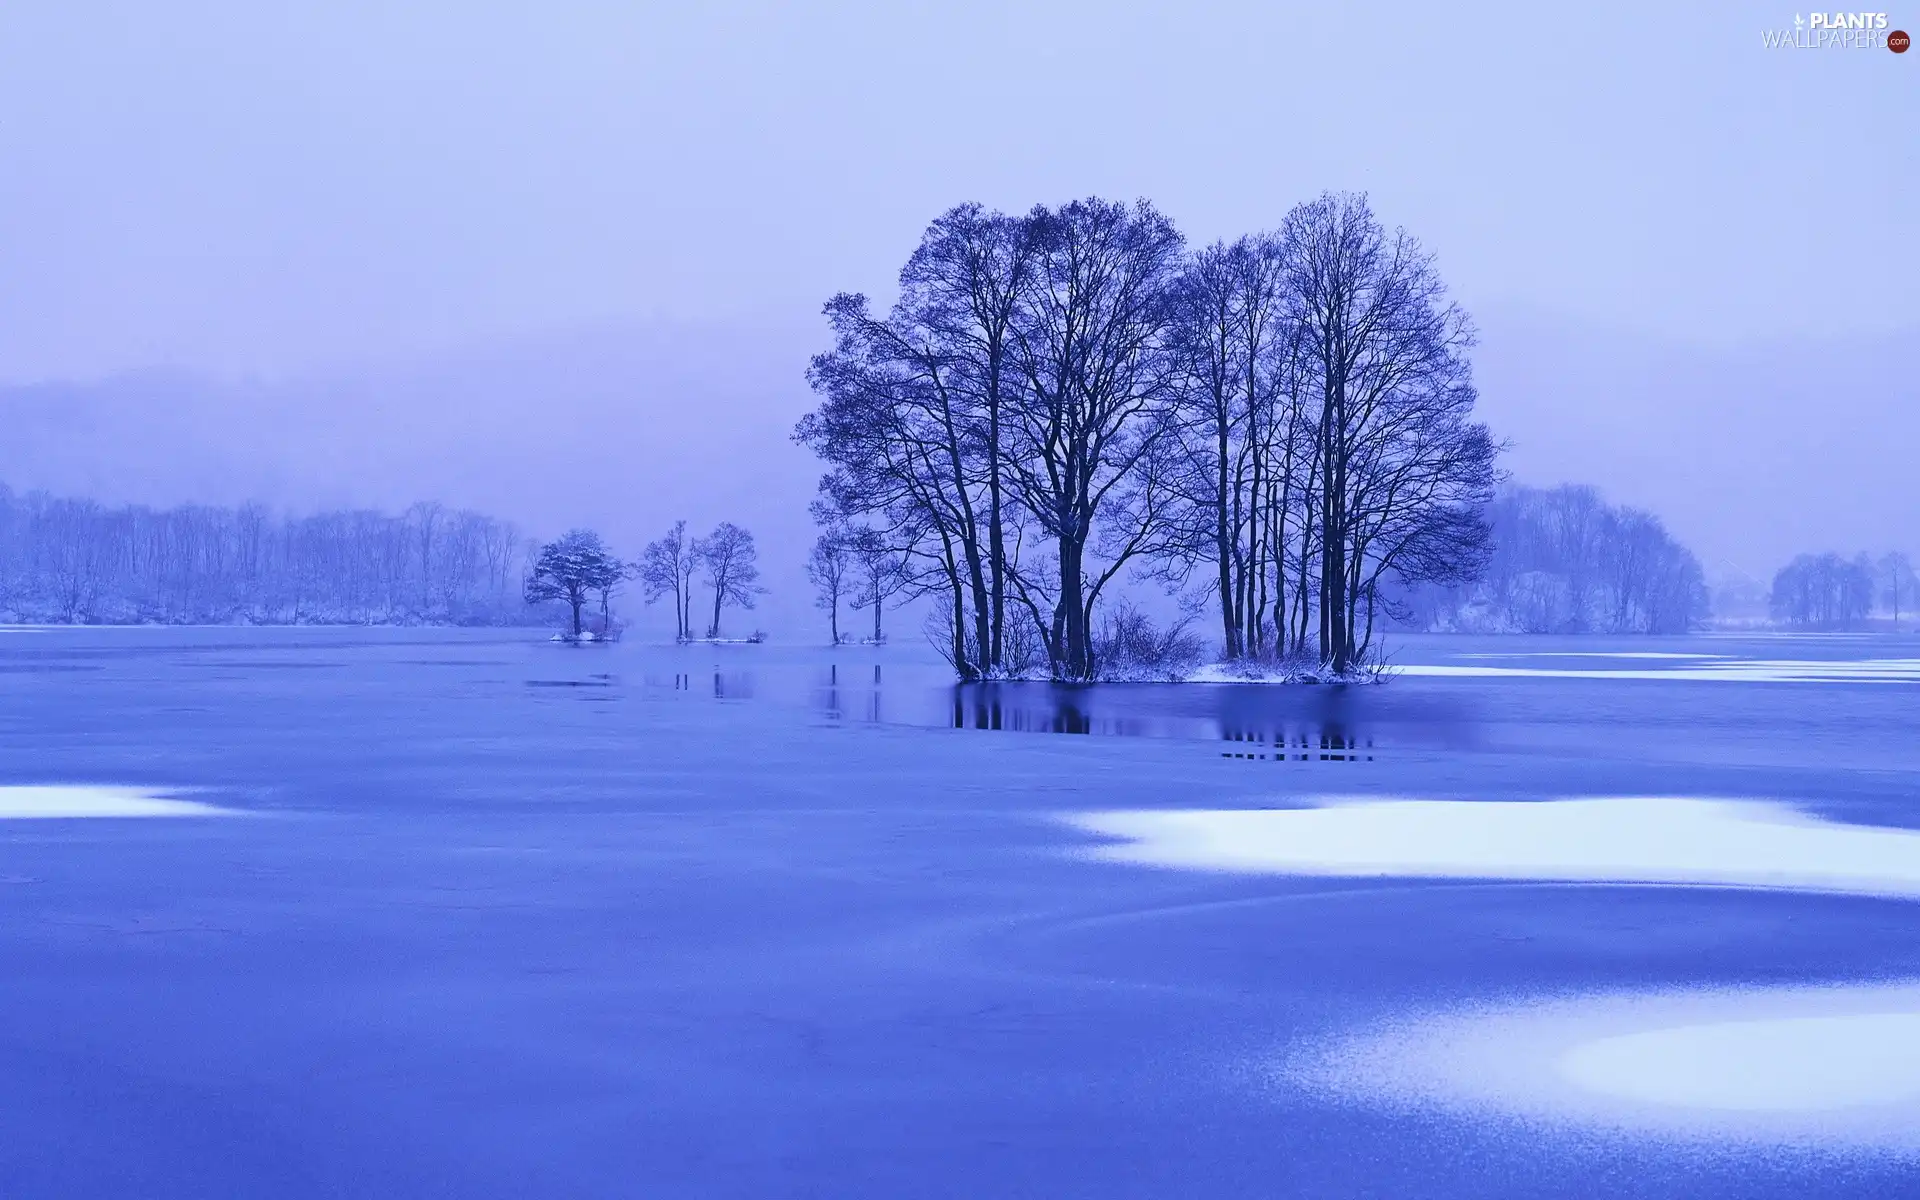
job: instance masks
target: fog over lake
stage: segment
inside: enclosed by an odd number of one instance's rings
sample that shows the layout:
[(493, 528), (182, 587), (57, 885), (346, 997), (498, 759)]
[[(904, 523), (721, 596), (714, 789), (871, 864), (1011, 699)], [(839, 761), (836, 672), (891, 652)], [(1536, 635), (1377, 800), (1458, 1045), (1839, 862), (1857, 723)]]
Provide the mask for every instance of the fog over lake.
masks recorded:
[[(1114, 11), (1111, 6), (559, 5), (521, 14), (454, 4), (279, 6), (269, 15), (194, 4), (14, 7), (0, 17), (0, 171), (1, 480), (115, 501), (402, 507), (420, 498), (482, 508), (546, 536), (589, 523), (629, 550), (675, 518), (738, 520), (762, 532), (781, 626), (807, 619), (799, 562), (816, 464), (786, 437), (811, 400), (800, 371), (829, 342), (818, 306), (840, 289), (888, 296), (898, 264), (927, 220), (964, 199), (1019, 211), (1088, 194), (1152, 197), (1198, 243), (1277, 224), (1288, 206), (1325, 188), (1366, 190), (1386, 222), (1417, 233), (1483, 332), (1474, 360), (1484, 418), (1514, 445), (1505, 465), (1523, 483), (1583, 482), (1661, 515), (1708, 566), (1764, 578), (1801, 550), (1916, 552), (1909, 455), (1920, 436), (1920, 396), (1905, 348), (1920, 340), (1911, 196), (1920, 185), (1907, 134), (1912, 63), (1893, 55), (1762, 51), (1761, 32), (1782, 20), (1741, 4), (1617, 6), (1584, 14), (1388, 5), (1365, 12), (1222, 3)], [(974, 86), (1010, 26), (1045, 53), (1004, 88)], [(1063, 139), (1042, 113), (1098, 110)], [(1341, 119), (1292, 120), (1281, 137), (1273, 113), (1330, 110)]]

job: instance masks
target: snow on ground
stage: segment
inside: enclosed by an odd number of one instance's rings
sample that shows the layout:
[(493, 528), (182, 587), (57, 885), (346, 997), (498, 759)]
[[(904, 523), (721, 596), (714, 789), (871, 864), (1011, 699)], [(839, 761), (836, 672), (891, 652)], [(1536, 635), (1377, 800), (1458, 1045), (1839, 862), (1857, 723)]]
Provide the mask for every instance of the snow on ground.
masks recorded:
[(1295, 1048), (1277, 1064), (1280, 1077), (1310, 1089), (1392, 1109), (1455, 1111), (1476, 1116), (1604, 1128), (1681, 1140), (1879, 1148), (1910, 1155), (1920, 1153), (1920, 986), (1909, 984), (1605, 993), (1420, 1014), (1379, 1029)]
[(1800, 660), (1719, 660), (1687, 663), (1660, 670), (1545, 668), (1510, 667), (1472, 664), (1412, 664), (1391, 668), (1394, 675), (1442, 677), (1507, 677), (1631, 679), (1671, 681), (1920, 683), (1920, 658), (1844, 660), (1840, 661)]
[(194, 801), (169, 798), (141, 788), (83, 785), (57, 785), (53, 786), (0, 786), (0, 820), (13, 819), (123, 818), (140, 817), (204, 817), (239, 815), (239, 811)]
[(1366, 669), (1351, 671), (1343, 676), (1313, 668), (1266, 667), (1251, 663), (1218, 662), (1204, 665), (1187, 674), (1179, 683), (1265, 683), (1272, 684), (1317, 683), (1369, 684), (1382, 682), (1388, 677), (1385, 673)]
[(1776, 804), (1677, 797), (1611, 797), (1509, 802), (1393, 799), (1345, 803), (1329, 797), (1318, 808), (1112, 811), (1075, 815), (1068, 821), (1089, 832), (1123, 840), (1085, 851), (1097, 857), (1133, 863), (1226, 871), (1315, 875), (1484, 878), (1613, 883), (1707, 884), (1920, 897), (1920, 831), (1828, 823)]

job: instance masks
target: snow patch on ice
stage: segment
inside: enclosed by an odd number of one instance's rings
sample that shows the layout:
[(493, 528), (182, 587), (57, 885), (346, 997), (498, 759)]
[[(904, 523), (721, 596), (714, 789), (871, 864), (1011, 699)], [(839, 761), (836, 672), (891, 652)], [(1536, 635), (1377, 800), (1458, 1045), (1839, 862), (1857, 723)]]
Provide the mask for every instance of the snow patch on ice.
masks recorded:
[(1725, 659), (1731, 656), (1684, 652), (1648, 651), (1538, 651), (1534, 652), (1510, 652), (1461, 654), (1456, 657), (1471, 659), (1560, 658), (1643, 659), (1650, 660), (1684, 660)]
[[(1660, 991), (1550, 999), (1418, 1014), (1361, 1033), (1335, 1035), (1289, 1052), (1278, 1069), (1289, 1083), (1391, 1108), (1455, 1110), (1468, 1115), (1611, 1128), (1672, 1138), (1865, 1147), (1920, 1153), (1920, 984), (1880, 986)], [(1613, 797), (1514, 802), (1402, 799), (1354, 801), (1336, 797), (1299, 809), (1100, 811), (1068, 818), (1077, 828), (1118, 840), (1083, 851), (1098, 858), (1165, 867), (1320, 876), (1468, 878), (1618, 884), (1687, 884), (1920, 897), (1920, 831), (1827, 822), (1780, 804), (1679, 797)]]
[(1920, 1152), (1920, 986), (1910, 984), (1762, 989), (1682, 990), (1578, 996), (1422, 1014), (1367, 1033), (1329, 1038), (1292, 1051), (1279, 1065), (1279, 1075), (1294, 1085), (1391, 1108), (1452, 1110), (1467, 1114), (1610, 1128), (1671, 1138), (1841, 1145)]
[(1632, 1101), (1719, 1110), (1757, 1112), (1819, 1112), (1870, 1104), (1883, 1104), (1920, 1096), (1920, 1011), (1752, 1018), (1616, 1034), (1576, 1045), (1559, 1060), (1559, 1071), (1568, 1081), (1591, 1092)]
[(1222, 871), (1330, 876), (1471, 878), (1637, 884), (1689, 884), (1920, 897), (1920, 831), (1831, 823), (1776, 803), (1676, 797), (1600, 797), (1531, 802), (1492, 802), (1420, 799), (1352, 800), (1332, 796), (1306, 808), (1218, 810), (1129, 810), (1083, 813), (1067, 818), (1075, 827), (1117, 840), (1083, 851), (1098, 858), (1158, 866)]
[(1441, 677), (1515, 677), (1687, 681), (1815, 683), (1920, 683), (1920, 658), (1850, 660), (1846, 661), (1799, 660), (1743, 660), (1722, 658), (1681, 663), (1666, 669), (1602, 669), (1513, 667), (1475, 664), (1410, 664), (1393, 668), (1395, 675)]
[(0, 819), (39, 819), (240, 816), (240, 811), (195, 801), (170, 798), (142, 788), (83, 785), (53, 785), (49, 786), (0, 786)]

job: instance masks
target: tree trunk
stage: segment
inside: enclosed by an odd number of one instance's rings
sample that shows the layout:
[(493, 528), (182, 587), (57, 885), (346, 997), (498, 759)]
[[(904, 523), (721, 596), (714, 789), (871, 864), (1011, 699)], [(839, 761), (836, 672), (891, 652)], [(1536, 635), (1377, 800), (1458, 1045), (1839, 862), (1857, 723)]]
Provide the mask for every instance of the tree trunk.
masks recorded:
[(1237, 507), (1238, 491), (1230, 491), (1229, 477), (1230, 457), (1228, 420), (1222, 403), (1215, 403), (1216, 446), (1215, 501), (1215, 556), (1218, 563), (1218, 585), (1225, 642), (1225, 656), (1229, 661), (1242, 658), (1241, 621), (1234, 568), (1238, 528), (1230, 525), (1229, 503)]
[[(949, 586), (951, 610), (951, 623), (949, 647), (952, 665), (963, 682), (970, 682), (978, 677), (979, 671), (967, 654), (965, 645), (966, 635), (964, 611), (964, 586), (951, 535), (943, 529), (938, 531), (942, 550), (940, 565)], [(876, 611), (876, 630), (879, 622), (878, 576), (876, 575), (874, 600)]]
[(1350, 667), (1351, 598), (1348, 593), (1346, 486), (1345, 409), (1344, 380), (1336, 375), (1328, 399), (1326, 428), (1328, 441), (1323, 512), (1322, 548), (1323, 572), (1322, 657), (1336, 674), (1344, 674)]
[(1001, 667), (1004, 656), (1004, 628), (1006, 573), (1000, 452), (1000, 419), (997, 376), (989, 416), (989, 452), (988, 477), (990, 498), (989, 533), (990, 608), (987, 624), (987, 640), (977, 652), (987, 673), (995, 672)]
[(1078, 538), (1063, 537), (1060, 541), (1060, 562), (1061, 584), (1056, 613), (1061, 659), (1060, 667), (1065, 678), (1075, 681), (1087, 681), (1091, 675), (1091, 659), (1084, 602), (1082, 572), (1084, 548)]

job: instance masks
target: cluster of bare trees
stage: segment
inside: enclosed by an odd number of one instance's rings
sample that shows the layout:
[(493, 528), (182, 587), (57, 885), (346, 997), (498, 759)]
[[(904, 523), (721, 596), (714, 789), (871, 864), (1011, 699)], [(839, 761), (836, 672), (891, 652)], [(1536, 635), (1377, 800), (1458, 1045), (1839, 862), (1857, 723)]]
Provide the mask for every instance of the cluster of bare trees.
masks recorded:
[(898, 301), (882, 316), (860, 295), (838, 295), (825, 307), (836, 341), (808, 372), (821, 404), (795, 431), (828, 465), (818, 510), (832, 538), (864, 537), (896, 557), (906, 587), (938, 598), (939, 643), (963, 679), (1017, 673), (1037, 654), (1056, 678), (1081, 681), (1102, 675), (1099, 609), (1129, 570), (1214, 602), (1229, 657), (1311, 656), (1339, 674), (1365, 661), (1374, 644), (1374, 619), (1392, 600), (1387, 583), (1470, 580), (1483, 565), (1497, 446), (1472, 416), (1471, 329), (1413, 237), (1381, 227), (1362, 196), (1327, 195), (1291, 210), (1278, 230), (1189, 253), (1173, 224), (1150, 205), (1087, 199), (1014, 217), (966, 204), (935, 220), (902, 271)]
[(890, 601), (913, 582), (905, 560), (876, 529), (853, 525), (829, 513), (816, 512), (825, 527), (812, 546), (806, 565), (806, 575), (815, 588), (817, 606), (828, 614), (831, 642), (837, 645), (851, 640), (853, 635), (840, 632), (839, 611), (843, 603), (854, 609), (871, 608), (872, 634), (864, 640), (871, 645), (884, 644), (883, 613)]
[(372, 511), (338, 511), (299, 517), (276, 514), (264, 506), (108, 507), (89, 500), (15, 494), (0, 484), (0, 613), (10, 620), (82, 623), (195, 622), (318, 623), (509, 623), (525, 619), (520, 590), (530, 545), (511, 524), (482, 514), (423, 502), (396, 516)]
[(1431, 627), (1471, 631), (1543, 633), (1680, 633), (1697, 627), (1709, 614), (1709, 593), (1698, 557), (1675, 540), (1655, 515), (1628, 507), (1609, 505), (1593, 487), (1568, 485), (1550, 489), (1519, 487), (1504, 490), (1486, 510), (1494, 546), (1482, 577), (1468, 586), (1422, 589), (1406, 598), (1412, 620)]
[(696, 638), (692, 616), (696, 576), (703, 576), (712, 601), (711, 618), (706, 628), (705, 638), (721, 637), (723, 611), (728, 604), (751, 610), (765, 590), (759, 583), (757, 548), (753, 533), (731, 522), (722, 522), (705, 537), (688, 537), (685, 520), (678, 521), (664, 536), (648, 544), (629, 571), (641, 584), (647, 604), (666, 598), (671, 600), (676, 619), (676, 640), (684, 642)]
[(1910, 616), (1915, 606), (1917, 581), (1911, 561), (1903, 554), (1893, 552), (1876, 561), (1862, 552), (1850, 560), (1832, 552), (1820, 554), (1801, 554), (1774, 574), (1769, 601), (1770, 614), (1776, 621), (1806, 629), (1848, 629), (1863, 625), (1874, 612), (1877, 598), (1884, 605), (1897, 629), (1904, 613)]
[[(570, 611), (570, 635), (577, 639), (587, 632), (602, 638), (618, 632), (611, 613), (611, 599), (627, 579), (639, 580), (647, 603), (670, 597), (676, 620), (676, 640), (683, 642), (694, 640), (691, 614), (696, 578), (702, 574), (712, 597), (712, 615), (705, 637), (720, 637), (723, 609), (730, 604), (751, 610), (764, 590), (759, 584), (756, 543), (751, 532), (730, 522), (722, 522), (705, 538), (688, 538), (685, 521), (677, 521), (665, 536), (648, 544), (638, 560), (626, 563), (613, 554), (594, 531), (578, 528), (539, 548), (525, 582), (524, 595), (529, 604), (560, 602)], [(599, 622), (591, 628), (582, 622), (583, 610), (597, 598)]]

